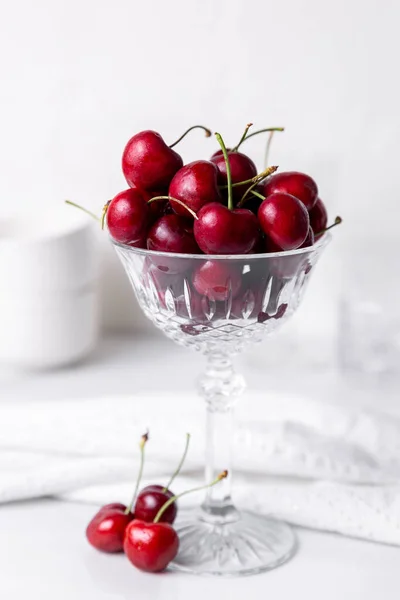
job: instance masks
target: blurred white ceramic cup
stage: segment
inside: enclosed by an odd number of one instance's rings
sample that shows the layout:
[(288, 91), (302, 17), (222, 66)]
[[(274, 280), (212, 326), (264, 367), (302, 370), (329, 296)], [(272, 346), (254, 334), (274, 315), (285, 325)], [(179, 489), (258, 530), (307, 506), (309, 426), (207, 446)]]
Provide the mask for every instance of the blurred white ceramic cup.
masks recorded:
[(76, 362), (89, 354), (96, 344), (99, 328), (98, 293), (98, 276), (96, 238), (91, 219), (71, 207), (61, 205), (57, 208), (0, 221), (0, 361), (27, 368), (51, 368)]

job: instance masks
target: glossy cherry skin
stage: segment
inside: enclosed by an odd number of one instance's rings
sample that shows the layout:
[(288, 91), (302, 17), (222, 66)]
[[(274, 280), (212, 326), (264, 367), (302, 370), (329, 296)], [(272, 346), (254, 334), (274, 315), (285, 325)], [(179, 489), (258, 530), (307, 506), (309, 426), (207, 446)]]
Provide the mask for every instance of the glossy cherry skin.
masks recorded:
[(246, 254), (251, 252), (257, 241), (259, 236), (259, 226), (256, 216), (250, 211), (246, 209), (238, 209), (230, 210), (225, 206), (219, 203), (214, 202), (205, 205), (198, 213), (198, 218), (194, 223), (194, 235), (197, 243), (202, 251), (207, 254)]
[(149, 208), (146, 199), (140, 191), (136, 188), (130, 188), (118, 194), (110, 203), (107, 210), (106, 219), (108, 229), (110, 234), (113, 239), (121, 243), (135, 245), (141, 242), (145, 236), (149, 221)]
[(303, 203), (307, 210), (310, 210), (316, 203), (318, 196), (318, 187), (314, 180), (309, 176), (303, 173), (293, 171), (289, 172), (276, 173), (268, 178), (264, 185), (264, 194), (268, 196), (274, 193), (285, 193), (294, 196)]
[(89, 523), (86, 530), (86, 536), (90, 544), (98, 550), (108, 553), (123, 552), (123, 544), (126, 528), (135, 516), (131, 513), (125, 514), (126, 506), (118, 503), (114, 503), (102, 507)]
[[(246, 155), (240, 152), (228, 152), (229, 163), (231, 168), (231, 173), (232, 183), (238, 183), (252, 178), (257, 175), (257, 168), (253, 161)], [(219, 185), (227, 185), (226, 163), (222, 152), (216, 152), (211, 158), (211, 160), (217, 167), (219, 171)], [(235, 200), (240, 200), (244, 192), (249, 186), (251, 184), (244, 184), (246, 185), (233, 187), (233, 196)]]
[(310, 225), (307, 236), (305, 240), (301, 245), (300, 248), (304, 248), (313, 246), (315, 242), (315, 239), (313, 230)]
[(141, 189), (146, 190), (153, 190), (161, 188), (168, 187), (174, 175), (183, 165), (183, 161), (180, 155), (170, 148), (167, 145), (159, 133), (151, 130), (147, 130), (134, 135), (128, 142), (124, 150), (122, 158), (122, 170), (127, 181), (130, 186), (136, 186)]
[(316, 240), (320, 238), (327, 225), (328, 220), (328, 216), (326, 208), (322, 200), (318, 198), (316, 203), (313, 208), (309, 212), (310, 224), (313, 230)]
[[(169, 490), (164, 491), (165, 487), (158, 485), (149, 485), (140, 492), (137, 498), (134, 510), (135, 518), (150, 523), (154, 520), (158, 512), (162, 507), (174, 494)], [(177, 512), (177, 503), (173, 502), (163, 514), (159, 522), (166, 522), (172, 524), (176, 518)]]
[(267, 197), (262, 203), (258, 211), (258, 218), (261, 228), (269, 239), (276, 245), (284, 250), (292, 250), (300, 247), (305, 240), (307, 236), (309, 228), (309, 218), (308, 213), (303, 203), (295, 197), (285, 193), (276, 193)]
[[(175, 214), (169, 214), (160, 218), (151, 228), (148, 234), (147, 241), (147, 248), (154, 251), (175, 253), (196, 254), (201, 253), (191, 230), (192, 224), (182, 217)], [(181, 258), (152, 256), (151, 261), (157, 268), (165, 273), (172, 274), (182, 273), (188, 269), (191, 265), (190, 258), (186, 259)]]
[(163, 571), (176, 556), (179, 548), (179, 539), (177, 534), (173, 527), (167, 523), (147, 523), (143, 521), (135, 519), (128, 526), (126, 530), (124, 544), (124, 550), (127, 557), (134, 566), (141, 570), (149, 572), (158, 572)]
[[(182, 202), (196, 213), (207, 203), (212, 202), (221, 202), (222, 198), (218, 186), (217, 180), (219, 172), (215, 164), (209, 161), (203, 160), (198, 160), (186, 165), (177, 172), (171, 182), (169, 189), (169, 194), (172, 198), (176, 198)], [(185, 207), (171, 200), (170, 203), (175, 213), (187, 218), (191, 216)]]
[(224, 301), (230, 296), (235, 297), (241, 289), (241, 273), (236, 269), (234, 265), (229, 265), (225, 262), (214, 260), (210, 260), (201, 263), (194, 272), (192, 281), (195, 289), (200, 295), (205, 296), (211, 300), (220, 301)]
[(158, 219), (151, 228), (147, 237), (147, 248), (154, 251), (165, 252), (182, 253), (195, 254), (199, 253), (199, 249), (187, 220), (175, 214), (169, 214)]

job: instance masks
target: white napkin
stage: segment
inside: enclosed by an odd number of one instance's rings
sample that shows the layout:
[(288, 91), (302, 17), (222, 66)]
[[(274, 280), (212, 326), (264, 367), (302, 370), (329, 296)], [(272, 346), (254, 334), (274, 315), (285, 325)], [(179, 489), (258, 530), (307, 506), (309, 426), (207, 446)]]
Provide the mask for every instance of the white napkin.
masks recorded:
[[(294, 524), (382, 542), (400, 545), (400, 418), (288, 396), (266, 395), (247, 399), (239, 404), (240, 410), (235, 437), (234, 499), (238, 504), (265, 514), (272, 513)], [(201, 481), (204, 449), (203, 404), (197, 398), (167, 396), (161, 397), (125, 397), (0, 405), (0, 502), (48, 496), (97, 504), (114, 501), (128, 501), (134, 485), (138, 464), (138, 441), (143, 431), (150, 430), (150, 440), (146, 448), (145, 484), (152, 482), (165, 483), (174, 469), (183, 450), (186, 431), (192, 432), (191, 447), (182, 475), (174, 484), (174, 492), (185, 489)], [(189, 504), (199, 503), (198, 495), (186, 497)]]

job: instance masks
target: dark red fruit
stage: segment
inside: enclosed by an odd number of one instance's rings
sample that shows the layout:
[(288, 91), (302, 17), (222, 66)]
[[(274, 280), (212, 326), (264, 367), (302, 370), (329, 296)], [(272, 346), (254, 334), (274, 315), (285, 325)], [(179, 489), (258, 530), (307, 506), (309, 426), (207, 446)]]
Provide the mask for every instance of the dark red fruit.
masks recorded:
[(324, 204), (320, 198), (318, 198), (316, 203), (313, 208), (309, 212), (310, 224), (313, 230), (315, 237), (315, 241), (321, 237), (323, 231), (326, 228), (328, 220), (328, 216), (326, 208)]
[(146, 234), (146, 230), (149, 222), (149, 210), (146, 200), (140, 191), (135, 188), (130, 188), (118, 194), (110, 203), (107, 210), (106, 219), (108, 229), (110, 234), (113, 239), (121, 243), (135, 245), (141, 242)]
[(136, 186), (141, 189), (146, 190), (153, 190), (161, 188), (168, 187), (175, 173), (184, 165), (181, 156), (172, 149), (168, 147), (159, 133), (151, 130), (147, 130), (134, 135), (128, 142), (124, 150), (122, 158), (122, 170), (127, 181), (130, 186)]
[[(200, 250), (196, 242), (191, 228), (193, 224), (182, 217), (175, 214), (168, 214), (158, 220), (150, 229), (147, 240), (147, 249), (162, 252), (198, 254)], [(190, 268), (191, 264), (190, 258), (152, 256), (151, 261), (155, 267), (164, 273), (171, 275), (173, 274), (182, 273)]]
[(179, 539), (175, 530), (167, 523), (147, 523), (136, 519), (131, 522), (127, 528), (124, 543), (124, 550), (127, 557), (134, 566), (141, 570), (151, 572), (158, 572), (163, 571), (178, 553), (179, 545)]
[(147, 241), (147, 249), (162, 252), (184, 253), (195, 254), (199, 253), (199, 249), (187, 220), (175, 214), (170, 214), (162, 217), (152, 226), (148, 234)]
[(310, 210), (316, 203), (318, 195), (318, 188), (314, 180), (309, 176), (303, 173), (292, 171), (294, 172), (287, 172), (277, 173), (269, 177), (264, 184), (264, 194), (268, 196), (275, 193), (285, 193), (294, 196), (303, 203), (307, 210)]
[[(238, 183), (252, 178), (257, 175), (257, 168), (253, 161), (246, 155), (240, 152), (228, 152), (229, 163), (231, 168), (232, 183)], [(217, 151), (211, 158), (211, 161), (216, 165), (219, 171), (219, 185), (227, 185), (227, 180), (226, 165), (224, 157), (221, 151)], [(237, 186), (233, 187), (233, 196), (235, 200), (240, 200), (244, 192), (249, 186), (251, 184), (245, 184), (242, 186)]]
[(87, 539), (92, 546), (101, 551), (109, 553), (123, 552), (123, 543), (126, 529), (129, 523), (133, 520), (134, 516), (132, 513), (125, 514), (126, 506), (119, 503), (114, 503), (102, 507), (90, 522), (86, 530), (86, 535)]
[(213, 300), (220, 301), (224, 301), (230, 296), (235, 297), (239, 292), (241, 285), (241, 273), (236, 269), (234, 265), (229, 265), (225, 262), (209, 260), (201, 263), (194, 273), (193, 278), (193, 285), (199, 294)]
[(238, 209), (230, 210), (225, 206), (219, 203), (214, 202), (206, 205), (198, 212), (198, 218), (194, 223), (194, 236), (201, 250), (207, 254), (246, 254), (251, 252), (257, 241), (259, 236), (259, 226), (256, 216), (250, 211), (246, 209)]
[(314, 233), (311, 227), (310, 225), (307, 236), (305, 240), (300, 247), (300, 248), (304, 248), (313, 246), (315, 242), (314, 235)]
[[(263, 200), (260, 198), (250, 193), (247, 197), (246, 195), (245, 201), (242, 206), (242, 208), (245, 208), (252, 211), (255, 215), (257, 215), (259, 207), (261, 204)], [(263, 185), (258, 185), (253, 189), (258, 193), (263, 195), (264, 194)]]
[[(135, 518), (149, 523), (153, 521), (161, 508), (174, 494), (169, 490), (160, 485), (149, 485), (140, 492), (137, 498), (134, 510)], [(177, 514), (177, 506), (176, 502), (173, 502), (162, 515), (159, 522), (173, 523)]]
[[(214, 202), (222, 202), (222, 197), (219, 191), (217, 180), (219, 172), (215, 164), (209, 161), (199, 160), (188, 164), (179, 170), (175, 175), (171, 182), (169, 189), (169, 195), (182, 201), (185, 205), (196, 213), (207, 203)], [(171, 199), (171, 206), (176, 213), (184, 217), (190, 217), (189, 213), (184, 207)]]
[(290, 250), (298, 248), (305, 240), (307, 236), (309, 228), (309, 218), (308, 213), (303, 203), (295, 197), (285, 193), (274, 193), (266, 198), (262, 203), (258, 212), (258, 218), (262, 229), (268, 238), (275, 244), (284, 250)]

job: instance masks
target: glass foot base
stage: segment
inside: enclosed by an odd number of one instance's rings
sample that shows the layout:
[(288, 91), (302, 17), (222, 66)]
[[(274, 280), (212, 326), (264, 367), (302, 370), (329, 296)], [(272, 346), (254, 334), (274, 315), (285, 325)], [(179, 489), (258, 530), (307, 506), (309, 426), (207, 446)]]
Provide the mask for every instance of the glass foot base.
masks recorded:
[(292, 530), (286, 523), (245, 511), (241, 511), (237, 520), (223, 524), (210, 522), (199, 509), (189, 511), (182, 511), (175, 525), (180, 539), (180, 549), (177, 557), (169, 567), (175, 570), (201, 575), (230, 576), (252, 575), (273, 569), (289, 560), (296, 551), (296, 539)]

